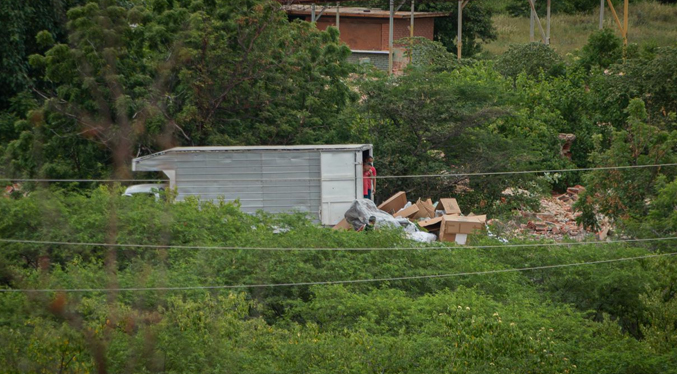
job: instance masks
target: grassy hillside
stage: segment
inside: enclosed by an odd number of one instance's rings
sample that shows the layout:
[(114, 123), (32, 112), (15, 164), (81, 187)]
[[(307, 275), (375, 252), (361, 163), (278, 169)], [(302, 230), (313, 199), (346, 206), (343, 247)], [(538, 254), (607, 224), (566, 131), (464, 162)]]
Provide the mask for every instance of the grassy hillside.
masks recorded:
[[(677, 40), (677, 5), (664, 5), (654, 2), (645, 2), (638, 4), (631, 4), (630, 9), (628, 38), (630, 43), (636, 43), (641, 45), (652, 44), (662, 46), (674, 44)], [(567, 54), (581, 47), (585, 44), (590, 33), (598, 29), (599, 10), (589, 14), (577, 14), (573, 15), (561, 14), (553, 15), (551, 19), (551, 44), (560, 54)], [(497, 55), (506, 51), (511, 44), (525, 43), (529, 42), (529, 18), (514, 17), (504, 14), (496, 14), (493, 19), (499, 39), (483, 47), (488, 55)], [(620, 35), (610, 10), (606, 8), (605, 13), (605, 27), (613, 28)], [(545, 14), (540, 15), (544, 30), (545, 28)], [(622, 22), (622, 8), (617, 10)], [(535, 37), (539, 37), (538, 26)]]

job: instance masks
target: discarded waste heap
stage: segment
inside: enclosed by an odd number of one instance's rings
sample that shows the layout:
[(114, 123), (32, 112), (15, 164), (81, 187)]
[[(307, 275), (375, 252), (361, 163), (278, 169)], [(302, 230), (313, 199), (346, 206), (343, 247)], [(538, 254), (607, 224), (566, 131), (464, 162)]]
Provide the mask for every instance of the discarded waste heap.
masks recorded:
[[(369, 223), (370, 218), (375, 221), (375, 227), (402, 227), (411, 239), (423, 242), (431, 242), (437, 240), (465, 244), (467, 240), (467, 235), (486, 230), (486, 215), (475, 215), (471, 212), (468, 216), (463, 215), (455, 198), (443, 198), (434, 204), (430, 198), (425, 200), (419, 199), (414, 203), (408, 201), (405, 192), (398, 192), (377, 207), (370, 199), (356, 199), (345, 214), (345, 219), (337, 224), (333, 229), (353, 229), (357, 231), (363, 230)], [(423, 229), (428, 232), (421, 231), (419, 227)]]

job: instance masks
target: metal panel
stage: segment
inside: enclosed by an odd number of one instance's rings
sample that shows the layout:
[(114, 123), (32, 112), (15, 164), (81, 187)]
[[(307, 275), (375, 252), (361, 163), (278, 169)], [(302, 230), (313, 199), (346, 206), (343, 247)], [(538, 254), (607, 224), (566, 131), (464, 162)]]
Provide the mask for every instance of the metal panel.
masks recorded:
[(253, 213), (260, 209), (272, 213), (298, 211), (308, 213), (317, 220), (320, 206), (320, 169), (319, 152), (287, 151), (258, 151), (248, 152), (190, 153), (174, 154), (176, 169), (178, 192), (177, 200), (183, 200), (192, 195), (204, 200), (217, 200), (221, 198), (227, 201), (239, 200), (243, 212)]
[[(361, 162), (361, 152), (322, 152), (321, 157), (322, 183), (321, 187), (322, 193), (322, 210), (321, 212), (322, 224), (327, 225), (334, 225), (343, 219), (345, 213), (358, 196), (357, 186), (356, 163)], [(359, 177), (361, 182), (361, 173)]]
[[(217, 200), (221, 197), (227, 201), (240, 200), (243, 212), (253, 213), (260, 209), (272, 213), (296, 210), (309, 213), (311, 217), (327, 225), (337, 223), (355, 198), (361, 197), (361, 151), (371, 150), (371, 144), (354, 145), (272, 146), (238, 147), (179, 147), (134, 159), (132, 168), (136, 171), (150, 171), (161, 170), (175, 172), (175, 178), (171, 178), (177, 187), (179, 201), (189, 197), (198, 197), (204, 200)], [(325, 181), (321, 179), (343, 179)], [(327, 199), (323, 205), (322, 198)]]
[(320, 201), (320, 153), (315, 151), (299, 151), (295, 152), (262, 152), (262, 161), (263, 199), (265, 210), (269, 212), (300, 211), (308, 214), (314, 219), (319, 219)]

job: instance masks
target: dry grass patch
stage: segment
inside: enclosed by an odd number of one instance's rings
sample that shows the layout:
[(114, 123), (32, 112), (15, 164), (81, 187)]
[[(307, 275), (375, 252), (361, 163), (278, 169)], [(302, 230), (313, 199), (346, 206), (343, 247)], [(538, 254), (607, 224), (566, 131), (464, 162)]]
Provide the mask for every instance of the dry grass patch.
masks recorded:
[[(637, 4), (631, 4), (629, 15), (629, 29), (628, 38), (630, 43), (636, 43), (640, 45), (653, 45), (662, 46), (675, 45), (677, 41), (677, 5), (665, 5), (651, 1)], [(582, 47), (587, 41), (590, 34), (598, 29), (599, 11), (591, 13), (570, 15), (564, 14), (553, 15), (551, 21), (551, 44), (560, 54), (565, 55)], [(484, 50), (490, 55), (499, 55), (506, 51), (511, 44), (529, 43), (529, 18), (513, 17), (503, 14), (494, 16), (493, 21), (498, 33), (498, 39), (484, 46)], [(610, 10), (606, 8), (605, 13), (605, 27), (613, 28), (620, 35)], [(540, 32), (536, 24), (536, 41), (540, 40)], [(545, 31), (545, 18), (543, 14), (542, 23)], [(620, 16), (622, 21), (622, 8), (619, 8)]]

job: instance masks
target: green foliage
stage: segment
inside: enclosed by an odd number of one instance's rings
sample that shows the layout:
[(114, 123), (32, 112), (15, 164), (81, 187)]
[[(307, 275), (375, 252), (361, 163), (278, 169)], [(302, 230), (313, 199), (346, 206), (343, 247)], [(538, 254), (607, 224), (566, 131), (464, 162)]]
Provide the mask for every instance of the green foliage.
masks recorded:
[[(486, 43), (497, 39), (497, 34), (491, 20), (492, 12), (490, 8), (481, 6), (475, 3), (470, 2), (463, 10), (462, 37), (462, 57), (467, 58), (472, 57), (481, 52), (481, 47), (482, 43)], [(457, 28), (458, 8), (457, 3), (449, 2), (430, 2), (418, 5), (418, 11), (443, 12), (448, 12), (450, 16), (441, 18), (435, 18), (435, 23), (434, 27), (435, 39), (439, 41), (451, 52), (457, 51)]]
[(633, 98), (641, 98), (645, 103), (649, 122), (653, 125), (669, 130), (675, 129), (677, 122), (677, 91), (673, 83), (677, 76), (677, 47), (668, 47), (664, 48), (657, 48), (649, 52), (642, 53), (619, 64), (613, 65), (602, 75), (593, 76), (591, 88), (596, 97), (601, 116), (600, 121), (610, 123), (617, 128), (622, 128), (625, 121), (624, 110)]
[[(623, 169), (607, 171), (595, 171), (586, 176), (587, 191), (576, 204), (576, 208), (590, 210), (590, 206), (594, 205), (600, 213), (614, 219), (631, 220), (646, 216), (648, 209), (647, 201), (655, 194), (655, 185), (661, 173), (674, 176), (674, 170), (654, 168), (644, 168), (642, 169)], [(591, 161), (597, 166), (618, 166), (649, 165), (675, 162), (673, 149), (677, 144), (677, 131), (666, 131), (646, 123), (647, 115), (643, 100), (633, 99), (626, 110), (627, 121), (624, 129), (613, 131), (608, 148), (602, 148), (602, 136), (596, 137), (598, 151), (591, 153)], [(593, 218), (589, 214), (586, 216), (589, 221)]]
[[(503, 93), (509, 83), (499, 75), (480, 64), (475, 64), (448, 71), (413, 66), (406, 75), (389, 79), (374, 80), (367, 78), (360, 84), (364, 97), (353, 127), (367, 130), (362, 132), (353, 131), (357, 142), (373, 142), (378, 152), (376, 166), (380, 173), (386, 175), (434, 174), (502, 170), (521, 168), (528, 163), (532, 155), (520, 137), (507, 137), (491, 128), (490, 124), (508, 112), (501, 107)], [(454, 194), (453, 189), (460, 183), (465, 183), (466, 178), (457, 176), (433, 180), (429, 179), (381, 180), (378, 195), (382, 198), (404, 189), (413, 196), (425, 196), (441, 197)], [(467, 197), (468, 209), (477, 208), (480, 203), (486, 205), (495, 199), (506, 186), (507, 180), (493, 180), (488, 184), (486, 179), (473, 178), (470, 185), (477, 193), (475, 197)]]
[(66, 41), (65, 15), (67, 10), (71, 7), (84, 3), (84, 0), (45, 1), (39, 0), (7, 0), (0, 3), (0, 22), (3, 26), (0, 30), (0, 48), (3, 52), (0, 61), (0, 112), (8, 108), (12, 97), (34, 85), (42, 86), (39, 82), (34, 81), (35, 72), (31, 69), (28, 63), (28, 58), (31, 54), (43, 52), (49, 45), (50, 41), (58, 40), (62, 42)]
[(406, 69), (430, 69), (439, 72), (450, 71), (460, 67), (460, 64), (453, 54), (447, 51), (443, 44), (420, 37), (405, 38), (398, 40), (398, 44), (405, 48), (412, 61), (407, 65)]
[(552, 77), (564, 74), (565, 67), (562, 58), (553, 50), (548, 46), (541, 43), (531, 43), (523, 45), (514, 45), (496, 61), (495, 68), (502, 74), (507, 77), (516, 78), (520, 73), (524, 72), (530, 77), (535, 78), (540, 77), (542, 73), (547, 77)]
[[(582, 0), (565, 0), (561, 1), (551, 1), (551, 13), (561, 13), (570, 14), (582, 12), (589, 12), (600, 7), (598, 2)], [(511, 15), (516, 16), (529, 17), (530, 15), (531, 7), (528, 1), (509, 0), (506, 9)], [(546, 13), (547, 3), (545, 0), (534, 0), (535, 8), (539, 15)], [(623, 2), (618, 0), (613, 0), (614, 6), (618, 7)], [(630, 0), (631, 3), (640, 1)]]
[(597, 67), (606, 68), (615, 63), (619, 62), (622, 56), (623, 51), (622, 46), (622, 40), (617, 36), (613, 30), (609, 28), (597, 31), (591, 34), (586, 45), (582, 48), (580, 59), (580, 64), (588, 70), (593, 67)]
[[(262, 287), (253, 285), (426, 276), (589, 262), (673, 251), (669, 241), (644, 247), (615, 244), (484, 248), (431, 248), (408, 241), (400, 231), (346, 232), (322, 229), (302, 215), (243, 214), (236, 202), (189, 200), (177, 203), (141, 196), (122, 198), (118, 187), (97, 187), (87, 183), (59, 183), (42, 190), (26, 183), (30, 195), (0, 199), (0, 238), (21, 240), (137, 244), (150, 247), (27, 243), (0, 243), (0, 288), (79, 288), (233, 286), (237, 289), (13, 293), (0, 293), (0, 365), (14, 372), (307, 372), (622, 373), (674, 372), (676, 352), (675, 257), (530, 271), (356, 283)], [(538, 44), (515, 46), (495, 63), (455, 61), (455, 4), (422, 4), (420, 10), (449, 10), (453, 16), (438, 20), (436, 42), (404, 38), (414, 61), (400, 77), (364, 71), (345, 62), (349, 52), (333, 27), (321, 32), (308, 22), (288, 22), (277, 3), (257, 0), (101, 1), (86, 2), (3, 2), (0, 11), (3, 30), (0, 84), (0, 174), (20, 177), (83, 178), (126, 173), (130, 157), (178, 145), (373, 143), (379, 175), (433, 174), (675, 163), (677, 103), (675, 48), (629, 48), (626, 61), (619, 61), (619, 40), (608, 30), (594, 33), (577, 57), (565, 62), (551, 48)], [(578, 202), (582, 223), (595, 228), (600, 212), (616, 220), (616, 231), (639, 237), (674, 236), (677, 231), (675, 171), (671, 167), (541, 175), (391, 179), (379, 182), (377, 200), (403, 189), (412, 197), (457, 197), (465, 212), (500, 214), (536, 206), (538, 194), (583, 182), (587, 189)], [(495, 38), (488, 11), (471, 1), (464, 13), (464, 56), (479, 52), (480, 41)], [(571, 160), (561, 155), (560, 133), (575, 134)], [(253, 248), (354, 248), (359, 251), (258, 250)], [(504, 188), (524, 188), (535, 194), (501, 199)], [(499, 241), (473, 234), (470, 244), (497, 245)], [(164, 248), (168, 245), (233, 247), (238, 249)], [(589, 6), (570, 1), (554, 4), (563, 8)]]
[[(54, 371), (76, 372), (114, 371), (218, 372), (224, 368), (249, 372), (335, 372), (337, 367), (349, 372), (431, 372), (456, 371), (468, 373), (549, 372), (623, 372), (641, 368), (647, 371), (666, 371), (674, 362), (675, 342), (669, 338), (674, 332), (674, 258), (536, 271), (347, 284), (279, 287), (246, 287), (255, 284), (386, 278), (396, 276), (443, 274), (572, 263), (644, 255), (648, 249), (618, 245), (557, 247), (501, 248), (470, 250), (462, 248), (432, 249), (406, 241), (398, 231), (377, 231), (369, 234), (321, 229), (300, 216), (246, 215), (233, 204), (191, 200), (174, 204), (142, 196), (121, 197), (117, 189), (98, 188), (87, 195), (68, 193), (35, 193), (18, 200), (0, 199), (0, 235), (4, 238), (147, 244), (259, 247), (401, 247), (399, 251), (322, 251), (198, 250), (3, 243), (3, 287), (48, 288), (167, 287), (243, 285), (240, 290), (184, 290), (22, 294), (2, 293), (0, 299), (0, 338), (9, 343), (0, 348), (0, 363), (19, 372)], [(619, 326), (635, 334), (640, 327), (644, 341), (629, 337)], [(495, 244), (486, 238), (475, 237), (477, 244)], [(272, 227), (287, 227), (289, 232), (275, 234)]]
[[(497, 39), (497, 34), (492, 22), (493, 8), (469, 2), (463, 10), (462, 37), (462, 58), (471, 58), (481, 52), (483, 44)], [(447, 17), (438, 17), (434, 19), (434, 40), (440, 42), (447, 50), (455, 55), (457, 50), (457, 25), (458, 5), (454, 2), (424, 2), (415, 4), (415, 12), (429, 12), (448, 13)], [(367, 2), (355, 2), (355, 6), (376, 6), (386, 10), (390, 8), (387, 0), (378, 0)], [(411, 9), (409, 2), (403, 2), (400, 11), (407, 11)], [(400, 5), (398, 1), (394, 3), (395, 7)]]
[(40, 33), (36, 42), (51, 49), (30, 56), (31, 67), (39, 71), (35, 79), (43, 82), (36, 91), (41, 100), (32, 113), (16, 112), (13, 118), (2, 118), (3, 124), (25, 119), (29, 122), (17, 135), (3, 134), (9, 139), (4, 158), (20, 162), (5, 171), (11, 175), (56, 178), (101, 176), (107, 174), (126, 175), (132, 155), (144, 154), (181, 144), (202, 145), (318, 143), (332, 137), (332, 128), (339, 113), (355, 96), (344, 80), (353, 68), (345, 62), (350, 52), (346, 46), (338, 44), (338, 30), (319, 31), (306, 21), (289, 23), (277, 3), (267, 1), (209, 2), (155, 2), (151, 5), (100, 1), (68, 9), (69, 43), (51, 37), (46, 31)]

